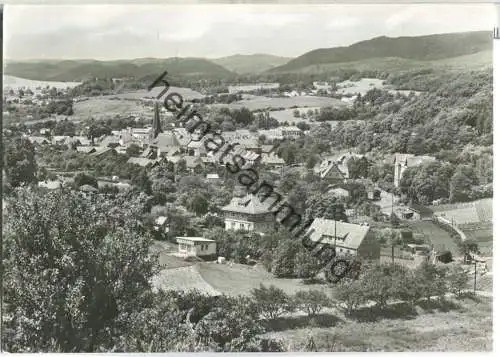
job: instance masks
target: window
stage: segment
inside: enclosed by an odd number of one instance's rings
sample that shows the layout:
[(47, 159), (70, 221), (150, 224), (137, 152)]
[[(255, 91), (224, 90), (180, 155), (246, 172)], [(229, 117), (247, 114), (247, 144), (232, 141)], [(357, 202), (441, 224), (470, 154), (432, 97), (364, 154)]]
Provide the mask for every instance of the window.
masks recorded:
[(240, 229), (244, 229), (244, 224), (242, 223), (240, 223)]

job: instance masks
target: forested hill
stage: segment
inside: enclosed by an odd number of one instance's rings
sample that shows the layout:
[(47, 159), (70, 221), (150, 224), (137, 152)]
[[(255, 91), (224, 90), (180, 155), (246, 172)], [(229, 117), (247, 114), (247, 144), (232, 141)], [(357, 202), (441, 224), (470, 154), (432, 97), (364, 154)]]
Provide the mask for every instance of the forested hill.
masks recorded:
[(288, 62), (291, 58), (277, 56), (265, 54), (242, 55), (238, 54), (236, 55), (214, 59), (211, 61), (220, 65), (231, 71), (241, 74), (252, 73), (260, 73), (275, 67), (280, 66)]
[(5, 67), (4, 72), (5, 74), (33, 80), (62, 81), (83, 81), (92, 78), (122, 78), (126, 77), (141, 78), (156, 73), (160, 74), (167, 68), (169, 68), (169, 73), (187, 76), (200, 76), (206, 78), (219, 78), (233, 76), (232, 72), (223, 67), (208, 60), (200, 58), (174, 58), (162, 59), (146, 58), (148, 59), (124, 60), (108, 61), (86, 60), (41, 61), (35, 62), (8, 62)]
[(332, 63), (352, 62), (375, 58), (398, 58), (421, 61), (439, 60), (472, 54), (492, 49), (492, 39), (490, 31), (479, 31), (475, 32), (441, 34), (413, 37), (405, 37), (391, 38), (383, 36), (356, 43), (347, 47), (338, 47), (313, 50), (298, 57), (281, 66), (270, 69), (269, 72), (275, 73), (280, 72), (291, 72), (308, 66)]

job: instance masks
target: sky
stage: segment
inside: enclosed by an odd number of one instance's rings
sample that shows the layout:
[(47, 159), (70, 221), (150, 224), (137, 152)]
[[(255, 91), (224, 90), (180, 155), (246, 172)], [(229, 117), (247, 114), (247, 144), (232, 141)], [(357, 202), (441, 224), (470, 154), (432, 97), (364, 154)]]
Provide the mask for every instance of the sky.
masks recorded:
[(288, 57), (295, 57), (314, 49), (343, 46), (380, 36), (396, 37), (482, 30), (492, 31), (495, 21), (495, 12), (492, 4), (459, 4), (345, 5), (223, 5), (219, 4), (185, 5), (6, 5), (4, 11), (4, 57), (13, 60), (40, 59), (90, 59), (107, 60), (152, 57), (162, 58), (173, 57), (197, 57), (214, 58), (238, 54), (264, 53)]

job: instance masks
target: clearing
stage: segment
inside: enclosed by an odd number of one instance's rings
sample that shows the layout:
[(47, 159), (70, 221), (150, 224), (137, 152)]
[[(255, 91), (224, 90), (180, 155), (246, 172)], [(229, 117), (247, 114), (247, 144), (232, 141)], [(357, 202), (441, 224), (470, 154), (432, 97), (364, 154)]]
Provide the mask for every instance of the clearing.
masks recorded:
[(239, 264), (231, 264), (202, 263), (198, 265), (200, 274), (204, 280), (220, 292), (234, 296), (239, 295), (249, 295), (252, 288), (258, 288), (261, 283), (267, 286), (272, 285), (284, 290), (288, 294), (293, 294), (298, 291), (302, 290), (317, 289), (327, 289), (327, 285), (315, 284), (307, 284), (302, 283), (302, 279), (281, 279), (275, 278), (272, 274), (267, 272), (262, 265), (250, 266)]
[[(341, 315), (335, 316), (324, 314), (320, 317), (330, 317), (317, 320), (317, 324), (324, 327), (305, 327), (305, 323), (300, 323), (299, 320), (308, 319), (304, 316), (297, 318), (289, 318), (288, 325), (281, 321), (282, 330), (266, 333), (268, 337), (281, 339), (290, 351), (303, 351), (305, 345), (312, 336), (317, 351), (359, 352), (364, 351), (442, 351), (450, 352), (457, 351), (492, 351), (492, 298), (482, 297), (474, 300), (469, 299), (459, 300), (449, 299), (449, 303), (439, 306), (417, 306), (414, 312), (405, 311), (402, 307), (396, 308), (373, 322), (360, 322), (348, 319)], [(299, 327), (294, 329), (286, 328), (292, 325)]]

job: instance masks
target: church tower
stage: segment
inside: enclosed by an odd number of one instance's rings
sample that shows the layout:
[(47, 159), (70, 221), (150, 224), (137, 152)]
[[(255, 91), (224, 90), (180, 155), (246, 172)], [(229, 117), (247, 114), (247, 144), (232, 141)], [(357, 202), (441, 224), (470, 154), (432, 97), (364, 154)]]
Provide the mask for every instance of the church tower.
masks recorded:
[(151, 135), (151, 139), (153, 139), (157, 137), (159, 133), (163, 132), (161, 128), (160, 116), (159, 103), (157, 100), (154, 105), (154, 113), (152, 127)]

